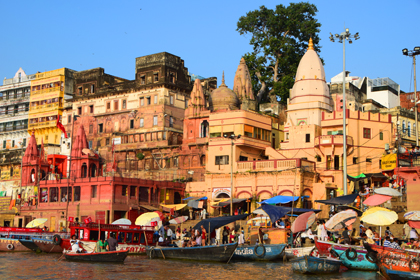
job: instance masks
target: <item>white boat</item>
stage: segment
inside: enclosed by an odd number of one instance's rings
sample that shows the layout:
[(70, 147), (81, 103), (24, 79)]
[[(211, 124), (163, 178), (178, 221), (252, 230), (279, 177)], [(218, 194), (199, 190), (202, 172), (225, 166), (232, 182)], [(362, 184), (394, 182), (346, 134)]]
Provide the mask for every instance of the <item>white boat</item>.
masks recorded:
[(312, 251), (315, 247), (316, 246), (312, 246), (310, 247), (291, 248), (287, 248), (283, 251), (285, 251), (285, 255), (288, 260), (299, 257), (308, 256), (309, 256)]

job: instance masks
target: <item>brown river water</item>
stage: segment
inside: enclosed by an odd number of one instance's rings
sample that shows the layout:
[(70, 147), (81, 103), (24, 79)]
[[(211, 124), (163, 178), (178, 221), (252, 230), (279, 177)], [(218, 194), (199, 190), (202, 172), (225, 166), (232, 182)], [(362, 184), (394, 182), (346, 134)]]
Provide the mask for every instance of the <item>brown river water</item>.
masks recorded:
[(297, 274), (293, 273), (290, 263), (276, 262), (233, 262), (229, 264), (212, 263), (150, 259), (145, 256), (128, 256), (124, 264), (75, 263), (63, 260), (57, 261), (62, 254), (37, 254), (30, 252), (26, 253), (0, 253), (0, 279), (115, 279), (209, 279), (224, 279), (228, 280), (251, 279), (324, 279), (328, 280), (343, 279), (381, 279), (376, 272), (348, 271), (340, 274), (312, 276)]

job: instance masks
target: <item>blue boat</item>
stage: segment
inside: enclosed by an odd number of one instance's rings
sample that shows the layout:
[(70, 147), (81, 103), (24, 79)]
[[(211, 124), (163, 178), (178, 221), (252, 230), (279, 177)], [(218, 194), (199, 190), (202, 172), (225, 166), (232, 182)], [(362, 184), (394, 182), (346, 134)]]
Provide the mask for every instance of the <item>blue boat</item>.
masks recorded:
[(367, 250), (363, 248), (357, 248), (346, 246), (334, 245), (333, 248), (338, 254), (341, 261), (342, 261), (343, 265), (350, 269), (370, 271), (377, 271), (378, 267), (375, 263), (370, 261), (366, 258)]
[(418, 272), (412, 272), (400, 271), (389, 269), (383, 266), (381, 266), (380, 272), (384, 275), (386, 279), (397, 280), (418, 279), (416, 280), (420, 279), (420, 273)]
[(233, 254), (232, 260), (255, 261), (269, 261), (278, 259), (282, 258), (283, 253), (285, 248), (287, 244), (259, 244), (255, 245), (250, 245), (238, 246), (235, 251), (234, 256)]
[(295, 272), (307, 274), (319, 274), (334, 273), (338, 273), (341, 265), (342, 264), (341, 260), (334, 259), (328, 258), (321, 258), (309, 256), (306, 256), (297, 258), (291, 260), (292, 266), (293, 271)]

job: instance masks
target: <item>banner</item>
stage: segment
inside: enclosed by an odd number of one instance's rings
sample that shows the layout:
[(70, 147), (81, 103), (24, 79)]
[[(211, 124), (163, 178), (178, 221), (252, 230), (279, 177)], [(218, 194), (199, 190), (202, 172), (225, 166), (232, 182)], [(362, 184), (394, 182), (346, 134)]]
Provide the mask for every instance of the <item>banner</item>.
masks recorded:
[(68, 217), (68, 221), (70, 222), (74, 222), (74, 217)]
[(390, 154), (382, 156), (381, 161), (381, 169), (384, 170), (394, 170), (392, 169), (396, 168), (397, 162), (397, 154)]
[(86, 218), (84, 219), (84, 223), (87, 224), (91, 223), (92, 221), (91, 217)]

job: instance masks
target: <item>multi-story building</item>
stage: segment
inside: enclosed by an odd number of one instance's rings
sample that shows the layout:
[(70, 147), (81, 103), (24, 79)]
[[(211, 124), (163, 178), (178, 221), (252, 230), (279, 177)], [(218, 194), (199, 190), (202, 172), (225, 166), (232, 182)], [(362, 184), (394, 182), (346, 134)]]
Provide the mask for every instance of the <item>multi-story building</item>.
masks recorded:
[(0, 196), (12, 196), (12, 186), (18, 186), (20, 181), (21, 160), (26, 147), (29, 136), (27, 131), (28, 127), (28, 117), (31, 80), (35, 79), (35, 75), (28, 75), (20, 68), (16, 73), (13, 78), (3, 79), (3, 84), (0, 88), (0, 170), (1, 174), (0, 189)]
[(59, 69), (36, 74), (36, 78), (31, 81), (31, 91), (29, 111), (29, 120), (28, 131), (30, 134), (33, 130), (38, 143), (44, 142), (47, 154), (58, 153), (60, 150), (61, 138), (62, 131), (57, 127), (57, 118), (61, 116), (65, 100), (70, 98), (74, 91), (73, 76), (75, 71), (65, 68)]

